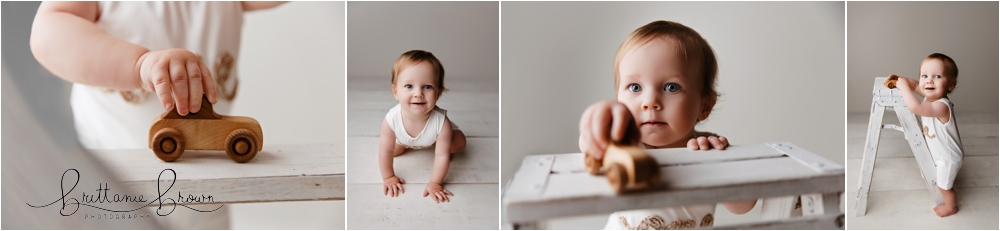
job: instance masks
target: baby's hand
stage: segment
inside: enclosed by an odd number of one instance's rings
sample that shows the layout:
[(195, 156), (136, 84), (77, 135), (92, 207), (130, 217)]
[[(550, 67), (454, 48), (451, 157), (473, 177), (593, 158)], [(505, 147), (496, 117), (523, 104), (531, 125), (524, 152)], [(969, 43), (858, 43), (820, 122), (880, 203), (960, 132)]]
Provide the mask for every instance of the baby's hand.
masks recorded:
[(426, 196), (431, 195), (433, 200), (437, 203), (446, 202), (450, 202), (448, 196), (455, 196), (451, 192), (443, 188), (441, 184), (435, 183), (428, 183), (423, 193), (423, 197), (428, 197)]
[(172, 110), (176, 104), (179, 115), (186, 115), (190, 112), (196, 112), (200, 109), (202, 94), (206, 95), (211, 103), (217, 103), (215, 83), (209, 70), (196, 54), (184, 49), (169, 49), (165, 50), (150, 51), (140, 56), (138, 63), (140, 67), (140, 85), (145, 91), (155, 92), (165, 110)]
[(406, 184), (404, 180), (396, 176), (392, 176), (384, 179), (383, 186), (383, 191), (384, 195), (388, 195), (392, 197), (396, 197), (404, 192), (402, 184)]
[(689, 140), (687, 147), (692, 150), (709, 150), (713, 148), (719, 150), (723, 150), (730, 145), (726, 137), (722, 136), (708, 135), (710, 136), (701, 136)]
[(628, 128), (634, 127), (634, 120), (630, 112), (626, 106), (620, 102), (609, 100), (598, 102), (592, 105), (585, 110), (580, 121), (580, 136), (579, 145), (582, 152), (599, 160), (602, 158), (608, 143), (612, 141), (619, 142), (626, 138), (637, 141), (638, 137), (626, 137), (628, 132)]
[(901, 90), (911, 90), (910, 81), (904, 77), (902, 77), (900, 76), (896, 82), (896, 87), (900, 89)]

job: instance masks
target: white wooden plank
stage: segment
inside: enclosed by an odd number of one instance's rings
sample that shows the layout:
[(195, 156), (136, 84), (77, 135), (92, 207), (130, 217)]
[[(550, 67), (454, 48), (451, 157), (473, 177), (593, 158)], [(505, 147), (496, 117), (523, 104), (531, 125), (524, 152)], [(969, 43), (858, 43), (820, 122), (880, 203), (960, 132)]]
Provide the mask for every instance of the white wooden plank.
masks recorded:
[[(880, 158), (875, 167), (875, 172), (872, 182), (871, 191), (889, 191), (925, 189), (916, 166), (916, 161), (912, 158)], [(965, 157), (962, 168), (960, 169), (956, 178), (954, 187), (958, 188), (979, 187), (997, 187), (999, 181), (997, 172), (1000, 172), (999, 161), (996, 157), (982, 156)], [(847, 174), (848, 185), (854, 185), (856, 182), (860, 166), (860, 159), (847, 159), (847, 165), (848, 169)], [(848, 191), (856, 191), (855, 188), (848, 188)]]
[(724, 226), (714, 227), (711, 229), (716, 229), (727, 230), (731, 229), (736, 230), (750, 230), (752, 229), (767, 230), (841, 230), (845, 228), (844, 214), (833, 214), (820, 216), (793, 218), (794, 219), (771, 221), (755, 222), (747, 224), (737, 224)]
[(765, 221), (780, 220), (788, 219), (793, 217), (793, 212), (795, 209), (796, 201), (797, 203), (800, 196), (794, 195), (792, 196), (784, 196), (780, 197), (764, 198), (761, 203), (761, 220)]
[[(694, 164), (715, 163), (729, 161), (750, 160), (755, 159), (774, 158), (784, 156), (785, 154), (765, 144), (749, 144), (747, 145), (734, 145), (729, 147), (725, 150), (692, 151), (685, 148), (657, 149), (646, 150), (647, 153), (656, 159), (660, 166), (669, 166)], [(555, 173), (586, 172), (583, 155), (559, 155), (552, 170)]]
[(997, 221), (999, 208), (998, 203), (998, 192), (997, 187), (976, 187), (972, 188), (956, 188), (959, 212), (946, 218), (938, 218), (934, 213), (928, 199), (928, 193), (923, 189), (898, 191), (872, 191), (870, 196), (867, 215), (860, 217), (854, 217), (853, 192), (848, 192), (846, 207), (848, 219), (847, 228), (851, 230), (887, 230), (891, 229), (900, 230), (926, 230), (933, 229), (956, 230), (996, 230), (1000, 228)]
[[(467, 146), (464, 152), (453, 154), (449, 169), (445, 179), (445, 183), (499, 183), (499, 142), (497, 138), (467, 138)], [(351, 177), (347, 178), (348, 183), (382, 183), (378, 160), (378, 137), (348, 137), (347, 142), (349, 166), (348, 173)], [(394, 158), (394, 172), (409, 183), (428, 183), (431, 175), (434, 155), (433, 148), (418, 150), (408, 150), (403, 154)]]
[(818, 173), (802, 165), (797, 161), (787, 157), (718, 163), (661, 167), (662, 184), (666, 189), (620, 195), (615, 195), (603, 176), (593, 176), (587, 173), (554, 174), (549, 176), (548, 184), (543, 195), (538, 197), (516, 197), (517, 195), (504, 194), (504, 203), (508, 210), (508, 217), (512, 222), (536, 220), (545, 218), (598, 213), (634, 209), (675, 206), (718, 202), (721, 195), (725, 195), (724, 200), (743, 200), (777, 196), (794, 195), (809, 192), (835, 192), (843, 190), (843, 173)]
[[(997, 112), (974, 112), (962, 111), (960, 107), (956, 113), (956, 121), (960, 124), (997, 124), (1000, 120), (997, 116)], [(869, 112), (849, 112), (847, 115), (847, 124), (852, 125), (866, 125), (869, 116)], [(891, 117), (886, 117), (883, 121), (889, 124), (898, 124), (897, 118)], [(964, 105), (963, 103), (958, 106)]]
[[(449, 119), (461, 128), (464, 134), (468, 137), (499, 137), (499, 111), (495, 109), (493, 110), (479, 110), (475, 111), (465, 110), (448, 110), (448, 115)], [(347, 136), (357, 136), (376, 137), (380, 135), (380, 127), (389, 108), (383, 110), (360, 110), (348, 111), (348, 117), (350, 121), (347, 126)]]
[(542, 194), (546, 184), (556, 156), (554, 155), (533, 155), (524, 158), (522, 164), (508, 185), (504, 192), (505, 195), (511, 195), (517, 197), (525, 197), (538, 196)]
[[(1000, 141), (996, 138), (969, 138), (962, 136), (962, 145), (965, 157), (974, 156), (997, 156), (1000, 151), (998, 148)], [(884, 137), (880, 139), (878, 151), (880, 158), (901, 158), (912, 157), (912, 153), (905, 139), (901, 138), (886, 138)], [(859, 159), (863, 157), (864, 139), (854, 138), (849, 138), (847, 141), (847, 159)]]
[(347, 190), (351, 197), (347, 204), (347, 228), (351, 230), (372, 229), (408, 229), (412, 230), (427, 229), (491, 229), (495, 230), (499, 228), (499, 192), (497, 184), (446, 184), (444, 187), (456, 195), (449, 198), (450, 202), (437, 204), (431, 199), (422, 197), (422, 191), (426, 184), (405, 183), (405, 193), (395, 198), (383, 196), (381, 183), (378, 184), (348, 184)]
[(798, 161), (808, 167), (819, 172), (844, 172), (844, 167), (829, 160), (821, 157), (815, 154), (797, 146), (789, 142), (773, 142), (771, 143), (767, 143), (767, 145), (781, 152)]
[(885, 112), (885, 107), (880, 105), (873, 99), (871, 110), (871, 114), (865, 130), (866, 135), (864, 145), (859, 177), (855, 189), (859, 192), (857, 195), (857, 210), (855, 214), (862, 216), (866, 214), (867, 197), (871, 186), (871, 182), (874, 172), (874, 167), (876, 163), (882, 128), (882, 122)]
[(802, 216), (818, 216), (826, 214), (842, 214), (843, 212), (840, 207), (840, 193), (828, 193), (824, 194), (816, 193), (802, 194), (801, 196)]
[[(957, 119), (956, 119), (961, 136), (963, 140), (967, 138), (997, 138), (998, 134), (998, 128), (996, 123), (963, 123)], [(866, 129), (865, 125), (849, 124), (847, 126), (847, 138), (862, 138), (867, 137), (865, 133)], [(882, 134), (882, 138), (900, 138), (904, 137), (902, 133), (892, 130), (887, 130)], [(886, 111), (890, 116), (885, 117), (891, 117), (891, 111)], [(897, 123), (886, 123), (889, 124), (899, 124)]]
[[(179, 192), (183, 195), (212, 195), (216, 203), (313, 200), (339, 200), (344, 198), (344, 158), (339, 150), (334, 150), (334, 144), (313, 144), (309, 145), (266, 145), (251, 162), (240, 164), (230, 161), (223, 151), (186, 151), (182, 157), (174, 162), (165, 162), (158, 160), (149, 149), (133, 150), (91, 150), (112, 172), (116, 173), (124, 184), (141, 192), (158, 192), (157, 185), (168, 186), (167, 182), (172, 182), (174, 187), (169, 190), (171, 196)], [(174, 171), (163, 171), (168, 168)], [(166, 192), (166, 188), (159, 191)]]
[(322, 175), (344, 175), (344, 157), (341, 150), (336, 150), (334, 144), (280, 145), (270, 145), (266, 144), (253, 160), (242, 164), (236, 163), (229, 159), (224, 151), (199, 151), (189, 150), (184, 153), (182, 157), (174, 162), (164, 162), (155, 157), (151, 150), (147, 149), (125, 150), (88, 150), (105, 164), (125, 182), (140, 181), (155, 181), (162, 170), (167, 169), (173, 169), (178, 173), (177, 180), (186, 180), (221, 179), (268, 177), (276, 177)]
[[(193, 196), (197, 197), (212, 196), (212, 203), (236, 203), (259, 202), (292, 201), (319, 200), (341, 200), (345, 199), (344, 188), (344, 174), (330, 175), (240, 178), (214, 179), (185, 180), (154, 182), (145, 181), (135, 182), (124, 182), (123, 184), (139, 192), (149, 192), (145, 195), (165, 194), (165, 198), (173, 198)], [(205, 203), (209, 203), (206, 199)]]

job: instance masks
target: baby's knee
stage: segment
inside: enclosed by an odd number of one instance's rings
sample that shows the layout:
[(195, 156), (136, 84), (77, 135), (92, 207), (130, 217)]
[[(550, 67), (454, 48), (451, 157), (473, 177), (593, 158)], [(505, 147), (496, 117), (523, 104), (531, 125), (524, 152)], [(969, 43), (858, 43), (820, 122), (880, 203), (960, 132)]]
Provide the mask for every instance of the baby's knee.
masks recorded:
[(466, 146), (466, 138), (464, 134), (461, 130), (455, 130), (453, 133), (452, 137), (451, 148), (450, 152), (453, 153), (463, 152)]

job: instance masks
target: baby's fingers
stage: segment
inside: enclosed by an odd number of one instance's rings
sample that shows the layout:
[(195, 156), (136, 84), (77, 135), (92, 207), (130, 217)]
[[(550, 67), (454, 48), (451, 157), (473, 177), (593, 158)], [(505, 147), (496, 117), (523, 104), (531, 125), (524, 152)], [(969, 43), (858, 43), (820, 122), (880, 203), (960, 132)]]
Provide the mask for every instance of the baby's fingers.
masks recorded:
[(217, 104), (217, 92), (214, 79), (210, 71), (203, 62), (198, 62), (201, 71), (202, 77), (202, 81), (204, 92), (208, 98), (210, 103)]
[(621, 142), (624, 137), (630, 122), (632, 122), (629, 117), (631, 116), (627, 108), (623, 106), (619, 105), (615, 105), (611, 107), (611, 128), (610, 132), (611, 140), (617, 142)]
[(695, 138), (693, 138), (688, 141), (687, 146), (690, 150), (697, 150), (699, 149), (697, 139)]
[(195, 113), (199, 111), (201, 106), (202, 101), (203, 89), (204, 77), (201, 71), (200, 65), (196, 61), (191, 60), (186, 63), (186, 67), (189, 80), (190, 91), (189, 92), (189, 106), (190, 104), (189, 112)]
[(450, 202), (450, 200), (447, 196), (443, 191), (442, 191), (437, 192), (437, 193), (441, 199), (439, 199), (443, 202)]
[(173, 104), (172, 89), (169, 76), (168, 69), (169, 62), (163, 61), (159, 61), (161, 62), (154, 63), (151, 72), (151, 81), (154, 90), (165, 110), (169, 111), (173, 109)]
[(189, 96), (190, 98), (190, 87), (189, 85), (186, 64), (181, 61), (171, 60), (169, 65), (170, 79), (174, 93), (173, 96), (175, 100), (177, 109), (180, 115), (187, 115), (190, 109)]
[(397, 194), (402, 194), (404, 193), (404, 189), (402, 185), (400, 184), (396, 184), (397, 189), (398, 187), (398, 191), (399, 193)]
[(443, 190), (442, 190), (445, 194), (450, 196), (454, 196), (455, 195), (451, 192), (445, 189)]
[(714, 136), (710, 136), (709, 135), (708, 140), (715, 149), (720, 150), (724, 150), (726, 147), (727, 146), (723, 144), (719, 138), (719, 137)]
[(727, 138), (723, 136), (720, 136), (719, 138), (720, 142), (722, 142), (725, 147), (727, 147), (731, 144), (729, 143)]
[(698, 137), (697, 139), (698, 145), (700, 150), (709, 150), (711, 147), (706, 137)]
[(388, 195), (389, 190), (390, 186), (386, 185), (383, 185), (383, 193), (384, 195)]

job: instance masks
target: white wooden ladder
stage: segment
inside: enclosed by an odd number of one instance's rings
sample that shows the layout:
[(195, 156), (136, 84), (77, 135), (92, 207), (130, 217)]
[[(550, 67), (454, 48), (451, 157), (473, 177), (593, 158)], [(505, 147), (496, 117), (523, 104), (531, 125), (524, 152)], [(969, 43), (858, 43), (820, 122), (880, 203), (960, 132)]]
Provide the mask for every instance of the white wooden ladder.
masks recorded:
[[(685, 148), (658, 149), (645, 151), (657, 160), (660, 167), (660, 186), (645, 191), (616, 194), (609, 184), (606, 177), (589, 174), (584, 165), (584, 153), (527, 156), (513, 178), (506, 186), (502, 196), (504, 228), (521, 229), (534, 229), (545, 228), (539, 221), (561, 217), (650, 208), (659, 208), (764, 198), (761, 217), (763, 221), (731, 227), (712, 227), (720, 229), (732, 228), (745, 229), (844, 229), (844, 215), (841, 203), (844, 187), (844, 167), (788, 142), (769, 143), (745, 145), (734, 145), (726, 150), (692, 151)], [(792, 212), (800, 194), (802, 207), (801, 215)]]
[[(936, 176), (933, 160), (926, 145), (922, 131), (917, 123), (916, 116), (907, 109), (902, 97), (902, 93), (897, 89), (890, 89), (883, 85), (886, 77), (876, 77), (874, 83), (872, 106), (868, 126), (868, 131), (864, 151), (856, 201), (856, 216), (864, 216), (866, 212), (867, 201), (874, 169), (880, 136), (882, 128), (903, 132), (906, 140), (912, 151), (925, 184), (936, 204), (943, 204), (943, 199), (940, 192), (937, 188), (935, 180)], [(894, 111), (901, 125), (882, 124), (884, 114), (887, 109)]]

